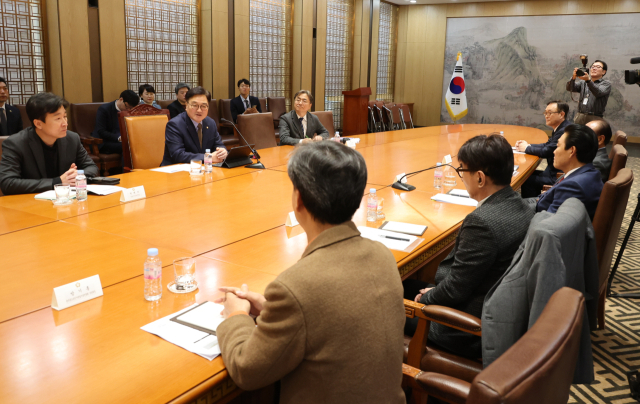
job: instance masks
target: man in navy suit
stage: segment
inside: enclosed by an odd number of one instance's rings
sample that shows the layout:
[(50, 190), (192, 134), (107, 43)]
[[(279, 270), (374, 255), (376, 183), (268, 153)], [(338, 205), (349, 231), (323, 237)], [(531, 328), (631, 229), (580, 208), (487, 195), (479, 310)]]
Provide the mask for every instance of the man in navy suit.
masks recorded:
[(587, 126), (575, 124), (566, 126), (563, 136), (559, 139), (557, 148), (554, 153), (554, 165), (565, 173), (550, 189), (539, 197), (536, 206), (536, 212), (545, 211), (555, 213), (565, 200), (573, 197), (582, 201), (591, 219), (593, 219), (603, 186), (600, 172), (593, 166), (592, 162), (598, 150), (598, 141), (595, 132)]
[(231, 99), (230, 104), (230, 109), (234, 123), (237, 123), (237, 115), (244, 114), (247, 109), (255, 107), (259, 113), (262, 113), (260, 103), (258, 98), (253, 96), (249, 96), (251, 83), (248, 80), (243, 78), (237, 82), (240, 93), (238, 97)]
[(165, 151), (161, 166), (182, 163), (188, 163), (192, 160), (203, 160), (206, 149), (213, 151), (213, 163), (224, 161), (227, 155), (227, 151), (219, 134), (214, 120), (207, 115), (211, 94), (202, 87), (194, 87), (188, 91), (185, 97), (186, 101), (186, 111), (169, 121), (165, 131)]
[(8, 136), (20, 132), (23, 128), (23, 126), (20, 112), (17, 107), (10, 105), (7, 103), (9, 95), (8, 87), (5, 79), (0, 76), (0, 136)]
[(547, 104), (544, 114), (546, 125), (552, 128), (553, 131), (548, 141), (540, 144), (528, 144), (525, 140), (520, 140), (516, 142), (515, 146), (518, 151), (533, 155), (547, 159), (547, 168), (543, 171), (534, 171), (521, 187), (522, 198), (535, 197), (540, 194), (544, 185), (553, 185), (557, 178), (557, 173), (561, 171), (554, 164), (554, 152), (557, 146), (557, 142), (563, 134), (565, 129), (571, 122), (565, 119), (569, 112), (569, 104), (559, 101), (552, 101)]
[(126, 111), (131, 109), (140, 103), (140, 98), (133, 90), (125, 90), (120, 94), (120, 98), (112, 102), (106, 103), (100, 106), (97, 111), (94, 131), (90, 135), (95, 138), (99, 138), (103, 139), (103, 143), (98, 146), (101, 154), (123, 154), (120, 129), (118, 118), (119, 111)]

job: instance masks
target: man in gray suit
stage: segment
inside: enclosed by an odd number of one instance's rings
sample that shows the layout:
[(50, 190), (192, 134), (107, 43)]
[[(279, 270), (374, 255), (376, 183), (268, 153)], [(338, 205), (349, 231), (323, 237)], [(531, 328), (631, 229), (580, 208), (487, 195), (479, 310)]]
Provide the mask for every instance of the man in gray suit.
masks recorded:
[[(458, 155), (460, 166), (457, 170), (471, 198), (479, 202), (477, 208), (464, 219), (452, 251), (440, 264), (435, 276), (436, 286), (419, 288), (420, 281), (408, 280), (404, 282), (406, 298), (429, 305), (439, 305), (453, 308), (477, 317), (481, 315), (485, 295), (504, 273), (525, 236), (534, 213), (510, 186), (514, 163), (513, 151), (507, 140), (499, 135), (486, 136), (481, 135), (470, 139), (460, 148)], [(430, 342), (459, 355), (474, 358), (481, 357), (481, 338), (432, 322), (428, 337)], [(413, 334), (416, 324), (407, 319), (406, 333)]]
[(306, 90), (299, 90), (294, 97), (294, 110), (281, 116), (279, 126), (280, 145), (295, 145), (302, 142), (318, 141), (328, 139), (329, 134), (317, 117), (309, 112), (313, 104), (314, 99), (310, 92)]
[(15, 194), (38, 193), (53, 189), (54, 185), (59, 184), (75, 186), (77, 170), (82, 169), (87, 177), (98, 176), (99, 170), (82, 145), (79, 135), (73, 132), (67, 131), (67, 120), (66, 113), (67, 101), (51, 93), (41, 93), (31, 97), (26, 104), (26, 110), (32, 125), (7, 139), (2, 145), (3, 153), (0, 162), (0, 188), (5, 195)]
[(608, 156), (606, 148), (607, 144), (609, 143), (612, 136), (612, 130), (608, 122), (602, 119), (587, 122), (586, 126), (590, 127), (596, 134), (598, 141), (598, 150), (592, 164), (601, 173), (602, 183), (608, 181), (612, 163)]

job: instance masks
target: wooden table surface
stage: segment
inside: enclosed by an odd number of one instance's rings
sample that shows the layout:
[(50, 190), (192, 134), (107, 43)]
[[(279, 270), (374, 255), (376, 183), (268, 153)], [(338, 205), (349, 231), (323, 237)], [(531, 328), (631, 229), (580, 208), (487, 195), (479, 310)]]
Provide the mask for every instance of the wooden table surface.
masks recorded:
[[(262, 293), (269, 282), (299, 259), (308, 242), (302, 228), (283, 226), (291, 206), (292, 187), (286, 172), (286, 163), (293, 148), (288, 146), (259, 150), (266, 170), (253, 170), (241, 167), (229, 170), (215, 168), (212, 174), (194, 178), (183, 172), (171, 174), (143, 171), (121, 175), (121, 187), (145, 186), (147, 199), (126, 203), (119, 202), (120, 193), (102, 197), (90, 195), (87, 201), (55, 208), (50, 201), (36, 201), (31, 194), (0, 197), (0, 276), (4, 281), (5, 290), (0, 299), (0, 403), (63, 402), (187, 402), (198, 393), (218, 385), (227, 377), (221, 357), (211, 362), (141, 330), (141, 326), (195, 303), (218, 298), (218, 286), (248, 284), (251, 289)], [(409, 193), (389, 188), (396, 175), (427, 168), (451, 153), (454, 157), (464, 141), (476, 135), (502, 131), (511, 144), (522, 138), (532, 144), (547, 141), (546, 133), (536, 129), (502, 125), (454, 125), (362, 135), (357, 148), (366, 159), (369, 174), (367, 188), (374, 187), (383, 199), (386, 219), (428, 225), (422, 244), (411, 253), (392, 251), (400, 268), (415, 261), (419, 255), (452, 238), (471, 207), (434, 202), (433, 171), (427, 171), (408, 178), (418, 189)], [(197, 256), (197, 292), (178, 296), (165, 290), (159, 302), (146, 302), (143, 297), (142, 265), (149, 247), (158, 247), (164, 268), (163, 284), (173, 280), (172, 260), (184, 256)], [(50, 308), (52, 288), (99, 273), (104, 290), (104, 296), (59, 312)], [(539, 160), (534, 156), (514, 155), (520, 170), (511, 185), (518, 187), (535, 168)], [(379, 226), (381, 222), (366, 222), (366, 194), (353, 219), (358, 226)], [(465, 188), (459, 180), (456, 188)]]

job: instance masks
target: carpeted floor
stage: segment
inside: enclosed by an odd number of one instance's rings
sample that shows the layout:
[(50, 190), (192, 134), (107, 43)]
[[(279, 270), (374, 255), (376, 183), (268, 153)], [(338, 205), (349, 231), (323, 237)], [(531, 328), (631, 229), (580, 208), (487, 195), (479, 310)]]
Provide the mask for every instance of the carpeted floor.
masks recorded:
[[(611, 298), (606, 301), (606, 330), (592, 332), (592, 345), (595, 365), (596, 381), (590, 385), (574, 385), (571, 390), (569, 403), (613, 403), (618, 404), (638, 402), (630, 396), (626, 371), (640, 369), (640, 299), (621, 299)], [(640, 223), (637, 223), (631, 236), (612, 284), (612, 290), (616, 292), (640, 292)], [(617, 257), (619, 248), (626, 233), (640, 193), (640, 178), (636, 178), (631, 190), (613, 261)], [(632, 169), (634, 173), (640, 173), (640, 158), (629, 157), (627, 167)]]

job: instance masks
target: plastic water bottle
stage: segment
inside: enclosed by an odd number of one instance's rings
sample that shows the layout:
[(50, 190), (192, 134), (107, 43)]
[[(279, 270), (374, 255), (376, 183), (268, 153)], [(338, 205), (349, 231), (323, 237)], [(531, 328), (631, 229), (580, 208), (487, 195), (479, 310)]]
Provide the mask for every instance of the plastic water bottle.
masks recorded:
[(77, 201), (83, 201), (87, 200), (87, 181), (83, 170), (78, 170), (76, 178), (76, 197)]
[(212, 172), (213, 164), (213, 155), (210, 150), (211, 149), (206, 149), (204, 156), (205, 173), (210, 173)]
[(162, 266), (161, 261), (158, 256), (158, 248), (149, 248), (147, 258), (144, 264), (144, 296), (147, 301), (155, 301), (161, 298), (162, 294)]
[(340, 135), (338, 131), (336, 131), (334, 136), (332, 140), (338, 142), (342, 141), (341, 140)]
[(377, 220), (378, 199), (375, 188), (371, 188), (370, 193), (367, 200), (367, 221), (373, 222)]
[(436, 189), (440, 189), (442, 188), (443, 174), (442, 164), (438, 161), (437, 166), (437, 167), (434, 172), (434, 188)]

